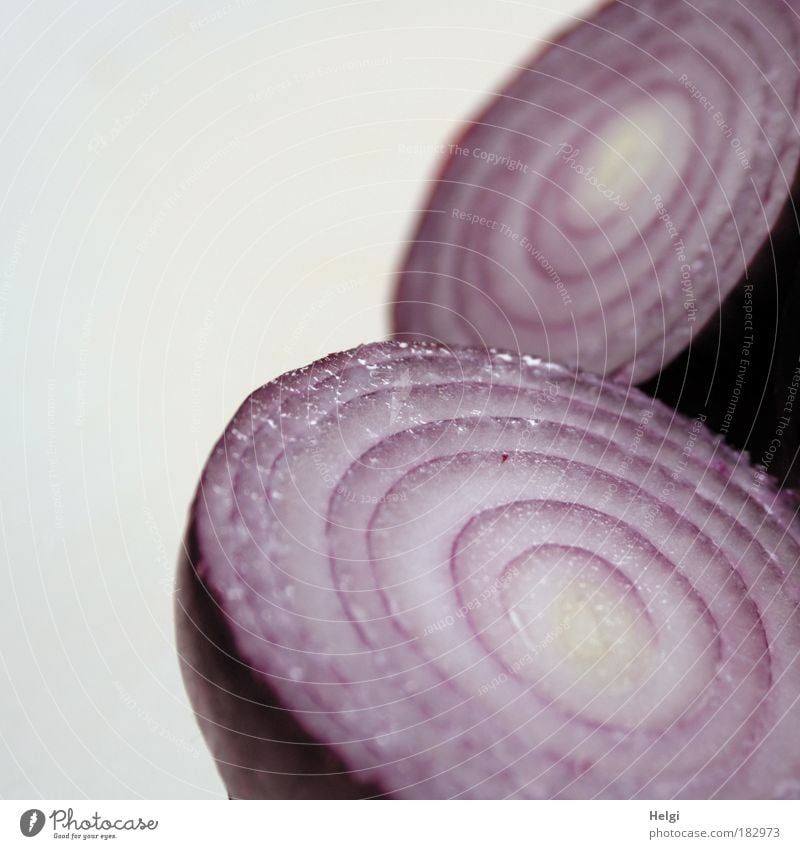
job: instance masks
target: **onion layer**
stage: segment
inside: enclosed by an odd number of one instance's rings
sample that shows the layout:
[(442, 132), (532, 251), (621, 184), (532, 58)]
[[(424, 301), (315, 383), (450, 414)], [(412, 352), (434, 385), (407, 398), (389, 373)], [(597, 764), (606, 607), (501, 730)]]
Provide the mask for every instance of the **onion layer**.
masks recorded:
[[(197, 580), (215, 602), (208, 619), (229, 653), (205, 664), (200, 632), (181, 614), (185, 673), (209, 743), (234, 796), (273, 795), (268, 776), (310, 773), (308, 793), (323, 793), (318, 773), (348, 772), (346, 793), (403, 797), (638, 798), (800, 798), (800, 575), (795, 503), (704, 428), (638, 392), (525, 356), (386, 342), (331, 356), (254, 391), (238, 412), (208, 460), (191, 513), (189, 555)], [(342, 796), (341, 776), (327, 787)], [(332, 760), (320, 768), (321, 749)]]
[[(791, 203), (800, 157), (800, 75), (795, 59), (800, 53), (800, 3), (780, 0), (700, 0), (671, 2), (644, 0), (635, 4), (613, 2), (557, 40), (497, 94), (450, 150), (405, 259), (396, 296), (395, 329), (397, 338), (508, 348), (640, 383), (655, 375), (695, 339), (761, 258), (771, 262), (784, 246), (765, 243), (778, 224), (791, 218), (791, 254), (796, 257), (797, 227)], [(749, 283), (770, 289), (762, 300), (769, 306), (777, 297), (770, 274)], [(767, 329), (769, 317), (760, 309), (761, 329)]]

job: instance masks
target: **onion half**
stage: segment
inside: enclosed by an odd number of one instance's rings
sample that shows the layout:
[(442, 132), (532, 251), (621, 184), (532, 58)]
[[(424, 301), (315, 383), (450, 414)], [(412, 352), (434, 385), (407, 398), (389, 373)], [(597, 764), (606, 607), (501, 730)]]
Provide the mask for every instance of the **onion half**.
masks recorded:
[(644, 0), (635, 4), (612, 2), (552, 43), (499, 92), (452, 146), (424, 209), (400, 274), (394, 317), (396, 338), (509, 348), (639, 384), (653, 377), (708, 329), (711, 339), (701, 363), (706, 372), (728, 364), (717, 335), (720, 304), (739, 295), (749, 273), (767, 367), (774, 335), (766, 339), (785, 294), (776, 273), (789, 255), (795, 262), (798, 229), (792, 199), (798, 183), (800, 91), (800, 3), (781, 0)]
[(528, 357), (476, 350), (384, 342), (333, 355), (264, 386), (247, 398), (211, 454), (193, 504), (178, 601), (180, 647), (187, 686), (207, 739), (232, 796), (337, 795), (448, 798), (800, 798), (800, 540), (794, 520), (797, 503), (705, 429), (638, 392)]

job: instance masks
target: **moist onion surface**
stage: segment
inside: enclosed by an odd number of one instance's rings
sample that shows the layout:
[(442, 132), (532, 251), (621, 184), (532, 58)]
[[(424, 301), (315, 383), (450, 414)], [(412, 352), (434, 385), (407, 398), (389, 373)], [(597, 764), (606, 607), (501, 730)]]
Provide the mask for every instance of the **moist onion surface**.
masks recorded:
[[(800, 618), (796, 502), (703, 428), (638, 392), (528, 357), (468, 349), (383, 342), (331, 356), (258, 389), (245, 401), (213, 452), (201, 480), (191, 516), (192, 564), (215, 603), (217, 623), (231, 641), (230, 663), (248, 667), (253, 687), (270, 693), (316, 743), (327, 747), (354, 779), (394, 797), (651, 798), (800, 798)], [(237, 721), (226, 714), (225, 724), (206, 732), (217, 760), (237, 775), (237, 795), (257, 795), (262, 774), (286, 771), (282, 763), (251, 758), (229, 740)], [(247, 732), (270, 739), (274, 727)]]
[[(397, 338), (501, 346), (639, 383), (653, 376), (687, 346), (741, 282), (756, 259), (779, 249), (765, 243), (778, 224), (791, 218), (794, 245), (798, 237), (791, 197), (796, 185), (800, 139), (796, 117), (800, 106), (800, 21), (797, 2), (780, 0), (644, 0), (635, 4), (611, 3), (548, 46), (504, 87), (452, 146), (427, 203), (404, 263), (396, 295), (395, 326)], [(774, 278), (759, 282), (775, 289)]]

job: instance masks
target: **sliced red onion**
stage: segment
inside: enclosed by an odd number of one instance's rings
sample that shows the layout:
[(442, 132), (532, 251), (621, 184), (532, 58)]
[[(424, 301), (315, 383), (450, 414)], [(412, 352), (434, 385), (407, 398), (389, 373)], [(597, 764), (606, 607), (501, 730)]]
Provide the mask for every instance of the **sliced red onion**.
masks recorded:
[(384, 342), (333, 355), (256, 390), (241, 407), (208, 460), (194, 503), (179, 601), (181, 646), (186, 683), (210, 746), (232, 796), (385, 795), (394, 797), (651, 798), (800, 798), (800, 532), (795, 522), (796, 502), (705, 429), (639, 392), (524, 355)]
[[(613, 1), (553, 43), (498, 93), (450, 149), (405, 258), (396, 297), (396, 338), (506, 347), (638, 383), (652, 377), (708, 328), (711, 335), (711, 366), (727, 367), (730, 358), (720, 356), (715, 322), (721, 303), (741, 290), (748, 271), (760, 270), (752, 279), (764, 351), (780, 297), (774, 269), (786, 252), (796, 259), (797, 225), (791, 198), (797, 183), (800, 154), (800, 4), (794, 0), (646, 0), (633, 4)], [(734, 348), (741, 349), (740, 321)]]

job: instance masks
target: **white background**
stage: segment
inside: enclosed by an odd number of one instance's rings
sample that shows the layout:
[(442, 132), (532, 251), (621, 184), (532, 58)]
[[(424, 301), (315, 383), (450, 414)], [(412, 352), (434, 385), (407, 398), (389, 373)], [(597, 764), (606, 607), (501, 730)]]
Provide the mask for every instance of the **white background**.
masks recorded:
[(334, 3), (287, 0), (126, 0), (3, 0), (0, 23), (0, 426), (5, 451), (0, 478), (0, 556), (4, 570), (0, 604), (0, 796), (16, 798), (220, 798), (225, 794), (197, 730), (180, 681), (173, 637), (171, 582), (189, 503), (207, 452), (246, 393), (278, 374), (324, 354), (387, 335), (391, 277), (438, 160), (433, 146), (453, 141), (458, 127), (535, 47), (590, 3), (559, 0), (394, 0)]

